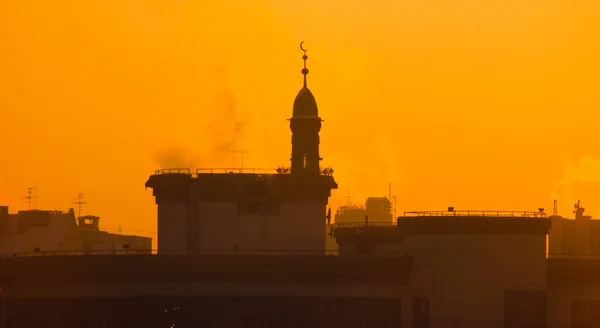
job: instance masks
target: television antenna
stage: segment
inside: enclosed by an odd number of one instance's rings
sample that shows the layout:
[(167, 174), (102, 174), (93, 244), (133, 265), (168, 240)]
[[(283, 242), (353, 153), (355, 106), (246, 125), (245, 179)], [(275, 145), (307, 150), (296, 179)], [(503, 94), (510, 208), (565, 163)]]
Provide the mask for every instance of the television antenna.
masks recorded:
[(347, 206), (350, 207), (351, 205), (351, 198), (350, 187), (348, 187), (348, 193), (346, 199), (347, 197)]
[(249, 152), (245, 150), (244, 145), (244, 138), (243, 127), (246, 123), (237, 123), (236, 126), (236, 132), (238, 132), (241, 143), (241, 145), (240, 150), (239, 150), (230, 151), (230, 153), (237, 153), (241, 154), (241, 168), (239, 169), (243, 170), (244, 166), (244, 155)]
[(392, 220), (396, 220), (396, 196), (394, 195), (392, 195), (392, 190), (391, 181), (389, 184), (389, 195), (388, 195), (390, 203), (390, 213), (392, 216)]
[(28, 189), (28, 194), (27, 196), (22, 198), (23, 199), (27, 199), (28, 201), (28, 210), (32, 210), (32, 206), (33, 204), (33, 209), (36, 209), (37, 207), (37, 201), (35, 201), (39, 198), (37, 195), (37, 188), (35, 187), (31, 187), (29, 188)]
[(73, 204), (77, 204), (78, 206), (78, 218), (81, 217), (82, 209), (82, 205), (86, 204), (88, 203), (83, 201), (84, 195), (83, 193), (79, 193), (78, 196), (78, 201), (74, 202), (71, 203)]

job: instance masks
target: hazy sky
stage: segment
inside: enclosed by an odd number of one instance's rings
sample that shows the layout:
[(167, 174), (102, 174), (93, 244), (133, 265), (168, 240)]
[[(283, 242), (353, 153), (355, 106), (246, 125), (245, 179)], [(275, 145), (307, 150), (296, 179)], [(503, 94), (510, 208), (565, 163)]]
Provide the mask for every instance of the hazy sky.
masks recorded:
[(162, 166), (240, 167), (241, 134), (235, 130), (242, 126), (246, 167), (271, 168), (289, 164), (291, 135), (288, 123), (295, 95), (302, 86), (300, 40), (308, 47), (309, 86), (317, 99), (322, 119), (321, 146), (324, 165), (333, 167), (340, 189), (329, 199), (333, 207), (345, 202), (349, 186), (353, 202), (364, 202), (365, 197), (387, 195), (389, 181), (398, 200), (398, 213), (406, 210), (467, 209), (534, 210), (541, 206), (551, 210), (553, 197), (558, 197), (561, 214), (569, 215), (578, 196), (591, 214), (600, 215), (600, 59), (600, 1), (594, 0), (456, 0), (322, 1), (228, 0), (29, 1), (0, 1), (0, 202), (15, 210), (27, 208), (27, 187), (37, 187), (39, 209), (69, 209), (80, 191), (86, 194), (85, 214), (99, 215), (104, 229), (156, 236), (156, 208), (151, 190), (143, 189), (147, 177)]

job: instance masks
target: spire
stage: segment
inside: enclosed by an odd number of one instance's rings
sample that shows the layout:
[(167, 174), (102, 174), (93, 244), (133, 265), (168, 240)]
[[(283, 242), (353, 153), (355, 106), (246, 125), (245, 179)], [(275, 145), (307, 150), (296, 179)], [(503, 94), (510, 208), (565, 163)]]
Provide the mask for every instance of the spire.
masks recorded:
[(307, 88), (307, 77), (306, 77), (309, 72), (309, 71), (306, 66), (306, 62), (308, 58), (308, 57), (306, 54), (307, 50), (305, 48), (304, 50), (303, 43), (306, 41), (302, 41), (300, 44), (300, 48), (304, 53), (303, 57), (302, 57), (304, 61), (304, 67), (301, 72), (304, 76), (304, 83), (303, 87), (306, 88)]
[(303, 88), (300, 90), (295, 99), (293, 109), (293, 116), (302, 115), (314, 115), (316, 118), (318, 115), (318, 110), (315, 98), (307, 86), (307, 75), (309, 71), (306, 66), (306, 62), (308, 58), (306, 54), (307, 50), (303, 46), (304, 40), (300, 44), (300, 48), (304, 53), (303, 57), (304, 63), (304, 67), (301, 71), (304, 76), (304, 81)]

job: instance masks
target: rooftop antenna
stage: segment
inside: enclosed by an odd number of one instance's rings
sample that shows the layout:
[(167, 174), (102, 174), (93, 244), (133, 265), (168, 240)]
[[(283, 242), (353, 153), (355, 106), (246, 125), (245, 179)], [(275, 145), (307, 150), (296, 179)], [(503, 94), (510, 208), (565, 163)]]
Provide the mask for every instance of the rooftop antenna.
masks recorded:
[(582, 218), (585, 211), (585, 207), (584, 209), (581, 205), (581, 201), (578, 199), (577, 203), (574, 204), (574, 209), (573, 213), (575, 213), (576, 217), (574, 218), (578, 219)]
[(236, 126), (236, 132), (239, 132), (240, 137), (241, 141), (241, 150), (231, 151), (231, 153), (240, 153), (241, 155), (241, 170), (243, 170), (244, 166), (244, 156), (247, 152), (244, 148), (244, 138), (243, 129), (244, 123), (237, 123)]
[(347, 206), (350, 207), (351, 205), (351, 197), (352, 199), (350, 192), (350, 187), (348, 187), (347, 203)]
[(81, 217), (82, 209), (82, 205), (87, 204), (87, 202), (83, 202), (84, 195), (83, 193), (79, 193), (78, 196), (78, 201), (74, 202), (71, 203), (79, 205), (78, 206), (78, 218)]
[(558, 205), (557, 201), (559, 200), (555, 199), (553, 202), (553, 216), (558, 216)]
[(37, 207), (37, 201), (36, 201), (38, 197), (37, 194), (37, 188), (35, 187), (31, 187), (29, 188), (28, 189), (28, 194), (27, 196), (22, 198), (23, 199), (27, 199), (28, 201), (28, 210), (32, 210), (32, 206), (33, 204), (33, 209), (36, 209)]
[(395, 220), (396, 218), (396, 196), (392, 195), (392, 185), (390, 181), (389, 186), (389, 193), (390, 209), (390, 213), (392, 216), (392, 220)]

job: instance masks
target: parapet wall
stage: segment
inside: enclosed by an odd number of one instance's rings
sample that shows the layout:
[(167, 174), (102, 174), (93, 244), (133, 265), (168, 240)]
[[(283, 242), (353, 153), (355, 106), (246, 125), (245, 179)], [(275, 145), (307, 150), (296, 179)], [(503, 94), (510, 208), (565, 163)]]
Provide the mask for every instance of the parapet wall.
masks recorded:
[(183, 283), (318, 283), (325, 284), (348, 283), (363, 283), (401, 285), (407, 285), (413, 261), (410, 257), (371, 258), (367, 257), (321, 256), (229, 256), (222, 255), (204, 256), (180, 255), (105, 255), (83, 256), (39, 256), (20, 258), (0, 258), (0, 282), (8, 291), (28, 287), (79, 283), (99, 285), (110, 283), (178, 284)]

